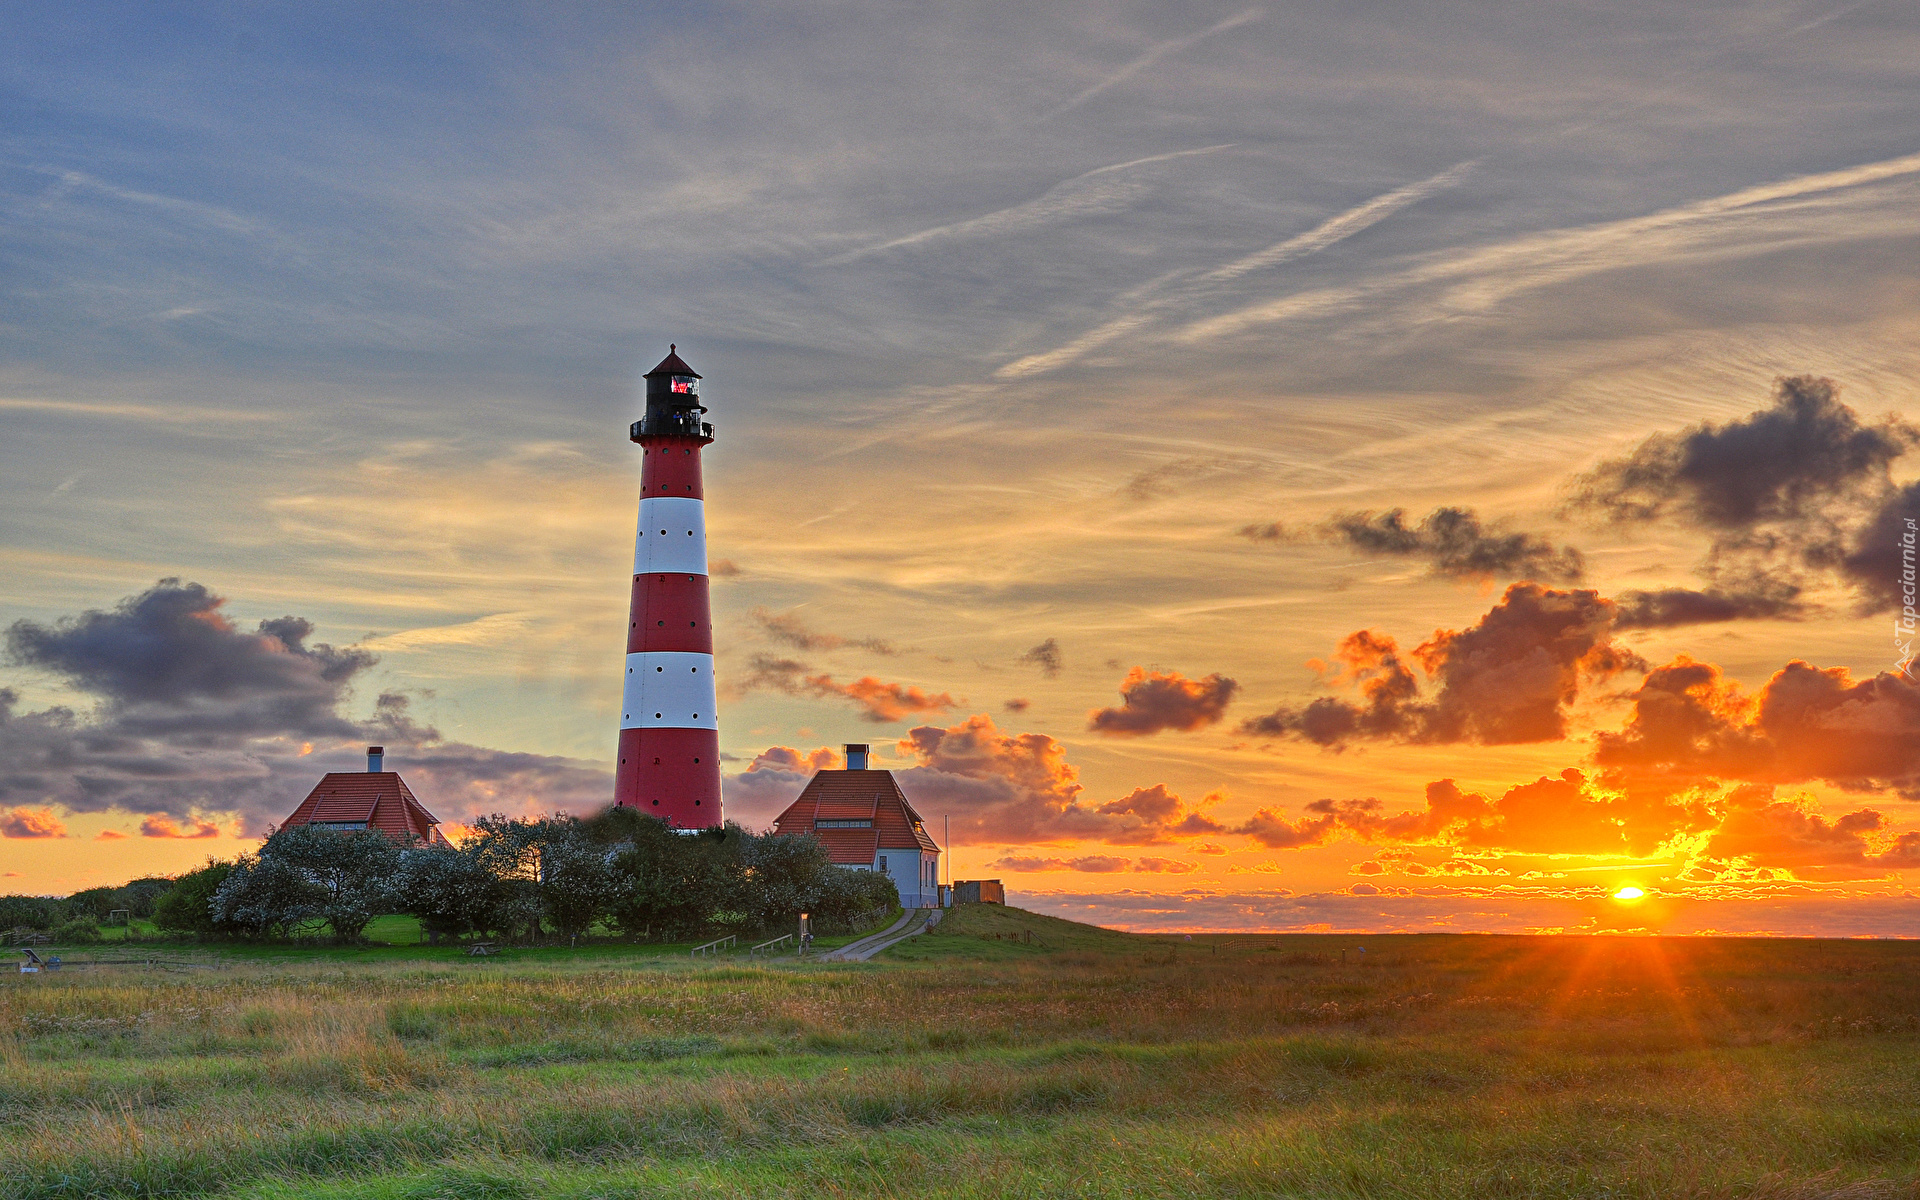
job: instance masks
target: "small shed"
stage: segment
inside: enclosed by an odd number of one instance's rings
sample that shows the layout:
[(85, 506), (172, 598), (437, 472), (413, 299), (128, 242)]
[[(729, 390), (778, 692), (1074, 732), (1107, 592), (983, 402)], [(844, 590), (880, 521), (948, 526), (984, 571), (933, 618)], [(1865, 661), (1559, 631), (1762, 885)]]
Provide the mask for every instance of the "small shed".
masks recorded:
[(977, 880), (975, 881), (957, 881), (953, 886), (953, 903), (958, 904), (1006, 904), (1004, 888), (1000, 880)]

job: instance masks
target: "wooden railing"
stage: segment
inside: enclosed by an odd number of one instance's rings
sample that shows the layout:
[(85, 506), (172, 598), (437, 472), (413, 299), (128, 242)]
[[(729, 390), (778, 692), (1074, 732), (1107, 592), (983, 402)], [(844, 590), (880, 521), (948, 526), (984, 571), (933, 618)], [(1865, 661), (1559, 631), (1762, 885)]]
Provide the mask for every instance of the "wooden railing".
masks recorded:
[(690, 951), (691, 956), (700, 956), (704, 955), (710, 957), (717, 955), (720, 951), (736, 943), (737, 939), (734, 935), (728, 935), (694, 948)]
[(764, 952), (770, 958), (783, 943), (791, 943), (794, 939), (794, 935), (788, 934), (751, 947), (749, 953), (750, 959)]

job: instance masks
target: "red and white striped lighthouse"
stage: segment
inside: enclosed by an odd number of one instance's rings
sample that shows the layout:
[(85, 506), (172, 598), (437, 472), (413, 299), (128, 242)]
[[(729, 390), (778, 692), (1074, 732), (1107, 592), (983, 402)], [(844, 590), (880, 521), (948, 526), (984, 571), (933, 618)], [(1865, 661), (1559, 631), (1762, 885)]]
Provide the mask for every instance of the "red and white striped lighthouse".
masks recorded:
[(701, 450), (712, 441), (712, 426), (702, 421), (698, 374), (677, 355), (677, 345), (646, 377), (646, 415), (631, 427), (631, 439), (643, 447), (642, 486), (633, 572), (615, 802), (661, 818), (683, 830), (721, 825), (720, 772), (701, 461)]

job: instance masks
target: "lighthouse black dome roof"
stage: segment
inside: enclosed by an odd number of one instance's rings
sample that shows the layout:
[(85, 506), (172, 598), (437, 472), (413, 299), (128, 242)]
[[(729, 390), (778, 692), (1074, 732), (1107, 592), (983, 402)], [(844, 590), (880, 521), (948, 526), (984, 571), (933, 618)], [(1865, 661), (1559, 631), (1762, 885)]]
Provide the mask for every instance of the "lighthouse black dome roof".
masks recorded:
[(698, 378), (703, 378), (677, 355), (677, 345), (670, 344), (670, 353), (642, 378), (651, 378), (661, 376), (676, 376)]

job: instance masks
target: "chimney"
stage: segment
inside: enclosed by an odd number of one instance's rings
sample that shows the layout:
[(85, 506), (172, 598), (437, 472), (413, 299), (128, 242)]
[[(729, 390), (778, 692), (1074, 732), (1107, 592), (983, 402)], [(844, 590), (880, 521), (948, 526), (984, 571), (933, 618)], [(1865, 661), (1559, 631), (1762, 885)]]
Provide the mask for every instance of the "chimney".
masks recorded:
[(869, 744), (850, 743), (844, 746), (847, 770), (859, 770), (863, 771), (869, 769)]
[(383, 764), (384, 748), (380, 746), (369, 746), (367, 750), (367, 773), (379, 773), (383, 771)]

